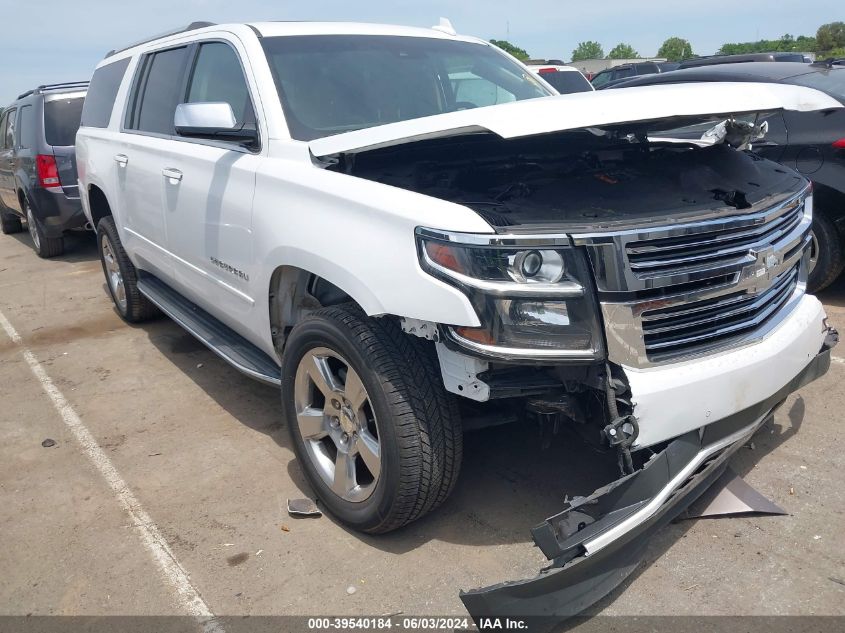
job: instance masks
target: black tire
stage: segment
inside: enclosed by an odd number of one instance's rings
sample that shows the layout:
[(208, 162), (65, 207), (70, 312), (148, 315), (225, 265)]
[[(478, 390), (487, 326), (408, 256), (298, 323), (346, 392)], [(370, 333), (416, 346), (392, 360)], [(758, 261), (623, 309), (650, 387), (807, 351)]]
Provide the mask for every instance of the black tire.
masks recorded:
[[(130, 323), (138, 323), (152, 319), (160, 315), (159, 309), (139, 292), (137, 284), (137, 271), (122, 245), (112, 217), (108, 216), (100, 220), (97, 230), (98, 249), (108, 289), (118, 312), (124, 320)], [(125, 294), (125, 301), (119, 300), (110, 275), (105, 245), (108, 246), (120, 273)]]
[[(403, 333), (396, 323), (388, 319), (370, 319), (351, 303), (319, 310), (295, 326), (287, 340), (282, 361), (282, 403), (284, 416), (297, 457), (309, 482), (326, 508), (341, 521), (355, 529), (370, 533), (384, 533), (401, 527), (421, 517), (441, 504), (453, 489), (459, 473), (462, 454), (462, 435), (459, 412), (454, 397), (445, 391), (434, 347), (431, 343)], [(337, 352), (360, 377), (377, 420), (381, 459), (381, 471), (370, 496), (362, 501), (349, 501), (332, 491), (316, 470), (299, 429), (295, 391), (296, 372), (301, 360), (310, 351), (321, 347)]]
[(820, 208), (814, 208), (812, 230), (814, 237), (813, 249), (816, 262), (808, 278), (808, 292), (815, 293), (821, 291), (833, 282), (842, 272), (845, 267), (845, 255), (843, 251), (842, 236), (834, 224), (824, 213)]
[(64, 251), (64, 239), (61, 237), (56, 238), (46, 237), (42, 228), (32, 212), (31, 208), (25, 198), (22, 201), (22, 208), (27, 221), (27, 225), (33, 244), (33, 248), (38, 256), (45, 259), (60, 256)]
[(23, 229), (21, 218), (16, 214), (8, 211), (0, 210), (0, 228), (3, 234), (12, 234), (21, 232)]

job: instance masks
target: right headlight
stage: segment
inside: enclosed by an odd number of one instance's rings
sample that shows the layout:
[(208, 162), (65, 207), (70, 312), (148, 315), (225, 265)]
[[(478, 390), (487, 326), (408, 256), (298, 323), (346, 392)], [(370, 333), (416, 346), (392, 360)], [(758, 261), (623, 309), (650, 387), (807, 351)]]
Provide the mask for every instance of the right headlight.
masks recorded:
[(420, 228), (417, 232), (421, 265), (427, 272), (459, 288), (467, 294), (479, 317), (481, 327), (447, 327), (447, 333), (453, 341), (484, 356), (506, 359), (534, 359), (593, 360), (603, 356), (603, 339), (588, 265), (582, 253), (569, 245), (564, 238), (529, 237), (525, 238), (451, 234)]

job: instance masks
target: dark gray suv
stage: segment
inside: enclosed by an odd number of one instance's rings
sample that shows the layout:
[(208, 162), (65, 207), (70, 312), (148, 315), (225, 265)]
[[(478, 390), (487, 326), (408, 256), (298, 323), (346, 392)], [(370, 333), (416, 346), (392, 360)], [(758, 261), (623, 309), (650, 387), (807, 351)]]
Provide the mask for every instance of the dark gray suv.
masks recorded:
[(0, 225), (4, 234), (20, 232), (25, 222), (31, 235), (34, 248), (38, 255), (45, 258), (60, 255), (64, 249), (64, 232), (84, 227), (86, 221), (79, 199), (74, 145), (88, 82), (41, 85), (21, 95), (3, 111), (0, 121)]

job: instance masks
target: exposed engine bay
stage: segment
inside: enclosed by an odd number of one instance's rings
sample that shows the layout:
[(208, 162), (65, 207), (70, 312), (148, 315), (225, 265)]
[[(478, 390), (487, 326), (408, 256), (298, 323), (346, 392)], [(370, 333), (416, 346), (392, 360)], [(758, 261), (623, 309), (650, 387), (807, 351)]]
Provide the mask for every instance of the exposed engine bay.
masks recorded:
[(742, 134), (721, 134), (719, 144), (704, 146), (689, 139), (655, 140), (654, 133), (589, 129), (508, 140), (487, 133), (420, 142), (344, 156), (331, 169), (471, 207), (500, 232), (564, 230), (592, 232), (632, 224), (639, 226), (677, 221), (706, 212), (711, 218), (749, 207), (777, 193), (796, 188), (801, 176), (748, 152), (737, 151), (729, 145), (732, 139), (742, 144), (748, 139)]

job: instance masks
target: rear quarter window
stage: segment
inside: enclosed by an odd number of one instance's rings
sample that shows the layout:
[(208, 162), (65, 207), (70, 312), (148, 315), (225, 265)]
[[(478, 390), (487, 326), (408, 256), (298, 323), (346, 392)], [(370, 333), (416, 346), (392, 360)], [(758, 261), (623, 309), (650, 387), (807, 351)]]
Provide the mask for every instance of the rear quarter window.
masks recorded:
[(579, 92), (588, 92), (593, 90), (592, 86), (580, 72), (562, 71), (558, 71), (541, 74), (540, 77), (550, 84), (561, 94), (567, 94)]
[(79, 128), (83, 108), (84, 96), (64, 99), (52, 99), (45, 102), (44, 107), (44, 126), (46, 143), (53, 146), (70, 146), (75, 144), (76, 133)]
[(30, 105), (26, 105), (21, 108), (18, 120), (18, 146), (23, 149), (31, 149), (36, 147), (37, 143), (37, 130), (35, 124), (34, 108)]
[(129, 58), (125, 58), (109, 64), (102, 66), (95, 71), (88, 89), (81, 115), (81, 126), (88, 127), (104, 128), (108, 127), (116, 96), (129, 63)]

